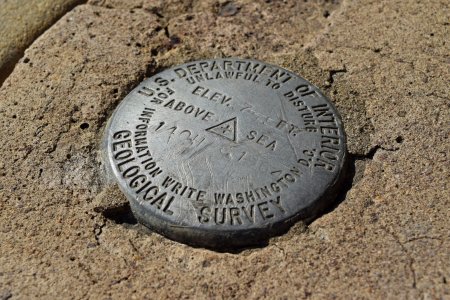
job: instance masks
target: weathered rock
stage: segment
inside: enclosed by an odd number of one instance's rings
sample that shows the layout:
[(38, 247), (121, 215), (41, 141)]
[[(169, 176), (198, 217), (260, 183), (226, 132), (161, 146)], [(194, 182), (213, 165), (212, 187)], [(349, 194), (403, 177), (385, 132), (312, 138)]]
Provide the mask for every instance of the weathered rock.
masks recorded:
[(2, 0), (0, 3), (0, 30), (1, 34), (0, 41), (0, 85), (9, 74), (17, 61), (23, 56), (23, 51), (43, 32), (65, 13), (77, 5), (85, 1), (82, 0), (59, 0), (55, 1), (45, 0), (13, 0), (15, 1)]
[[(0, 90), (0, 134), (2, 143), (0, 169), (0, 295), (7, 297), (88, 298), (217, 298), (221, 297), (258, 298), (443, 298), (449, 296), (450, 259), (449, 218), (449, 150), (448, 39), (448, 8), (442, 0), (424, 4), (416, 1), (345, 1), (341, 3), (314, 1), (232, 1), (237, 10), (220, 17), (220, 11), (229, 1), (134, 1), (92, 0), (92, 4), (79, 6), (65, 16), (33, 43)], [(104, 178), (99, 150), (105, 122), (117, 104), (142, 78), (170, 65), (194, 59), (215, 56), (235, 56), (252, 57), (279, 64), (300, 74), (326, 91), (337, 106), (344, 120), (356, 174), (348, 192), (341, 195), (339, 204), (307, 226), (300, 224), (265, 247), (233, 253), (220, 253), (181, 245), (149, 232), (129, 218), (125, 198)]]

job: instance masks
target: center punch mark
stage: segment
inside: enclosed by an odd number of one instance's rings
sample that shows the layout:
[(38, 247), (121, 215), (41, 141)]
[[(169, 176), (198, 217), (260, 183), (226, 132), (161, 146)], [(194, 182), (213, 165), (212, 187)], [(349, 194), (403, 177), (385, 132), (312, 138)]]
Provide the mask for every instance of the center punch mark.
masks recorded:
[(237, 124), (237, 118), (235, 117), (213, 126), (206, 129), (205, 130), (210, 132), (227, 139), (231, 141), (236, 142), (237, 138), (236, 130)]

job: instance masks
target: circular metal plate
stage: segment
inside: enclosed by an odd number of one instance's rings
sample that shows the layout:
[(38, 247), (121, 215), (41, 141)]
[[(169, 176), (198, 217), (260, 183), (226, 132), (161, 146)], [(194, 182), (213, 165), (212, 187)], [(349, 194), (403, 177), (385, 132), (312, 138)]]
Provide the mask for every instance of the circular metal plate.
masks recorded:
[(144, 81), (121, 102), (109, 122), (105, 137), (105, 149), (110, 169), (129, 201), (133, 212), (139, 221), (152, 229), (178, 241), (201, 246), (218, 247), (244, 246), (266, 239), (285, 230), (297, 220), (314, 218), (334, 197), (343, 172), (346, 153), (346, 141), (341, 120), (333, 105), (317, 88), (302, 78), (282, 68), (255, 60), (239, 59), (212, 59), (192, 62), (166, 70)]

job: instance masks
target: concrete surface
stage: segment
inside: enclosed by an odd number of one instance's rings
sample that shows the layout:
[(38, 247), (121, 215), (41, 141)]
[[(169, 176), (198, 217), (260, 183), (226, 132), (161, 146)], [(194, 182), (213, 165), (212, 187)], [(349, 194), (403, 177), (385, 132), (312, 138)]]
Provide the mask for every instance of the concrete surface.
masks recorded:
[(0, 0), (0, 87), (4, 80), (11, 72), (18, 59), (22, 57), (24, 51), (35, 39), (58, 19), (68, 11), (77, 5), (87, 1), (79, 0)]
[[(408, 0), (362, 1), (280, 0), (252, 1), (143, 1), (93, 0), (72, 9), (28, 47), (0, 90), (0, 200), (0, 299), (58, 298), (83, 299), (226, 298), (337, 299), (449, 299), (450, 295), (449, 122), (449, 6), (447, 1), (416, 1)], [(252, 57), (281, 65), (300, 74), (324, 90), (336, 104), (345, 122), (353, 169), (338, 201), (329, 211), (310, 224), (298, 224), (286, 234), (272, 240), (267, 246), (224, 253), (189, 247), (166, 239), (135, 223), (124, 198), (116, 187), (105, 184), (99, 153), (100, 141), (106, 121), (120, 100), (145, 77), (174, 64), (195, 59), (220, 56)]]

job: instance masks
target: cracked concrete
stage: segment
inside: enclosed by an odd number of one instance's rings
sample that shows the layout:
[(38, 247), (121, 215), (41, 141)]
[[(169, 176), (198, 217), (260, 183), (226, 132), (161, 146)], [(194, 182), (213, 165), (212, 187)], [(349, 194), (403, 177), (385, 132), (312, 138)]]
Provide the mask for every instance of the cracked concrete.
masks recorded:
[[(422, 2), (412, 1), (307, 1), (193, 0), (146, 1), (91, 0), (67, 13), (28, 47), (0, 89), (0, 134), (2, 138), (0, 173), (0, 298), (11, 298), (319, 298), (419, 298), (442, 299), (450, 296), (449, 183), (449, 121), (448, 67), (449, 7), (445, 1)], [(299, 223), (286, 234), (273, 239), (265, 247), (222, 253), (182, 245), (166, 239), (138, 224), (129, 213), (125, 198), (103, 175), (99, 149), (105, 123), (120, 100), (144, 78), (172, 65), (195, 59), (224, 56), (252, 57), (280, 65), (300, 74), (325, 91), (341, 113), (348, 137), (348, 145), (354, 174), (348, 190), (328, 212), (307, 225)]]
[(0, 39), (0, 86), (12, 71), (14, 66), (23, 55), (25, 49), (43, 32), (54, 23), (63, 15), (74, 7), (86, 1), (80, 0), (62, 0), (52, 1), (20, 0), (12, 1), (2, 0), (0, 3), (0, 31), (2, 35)]

